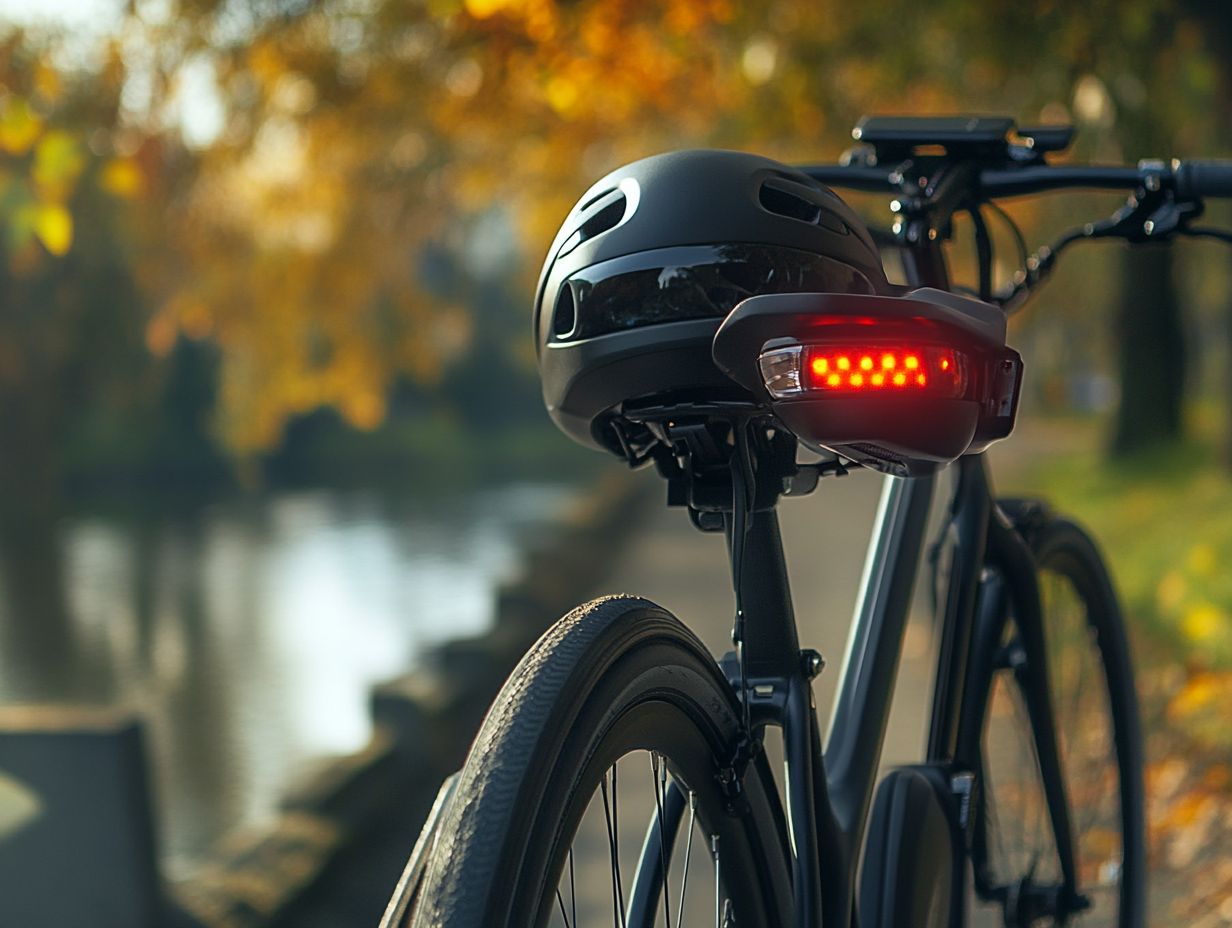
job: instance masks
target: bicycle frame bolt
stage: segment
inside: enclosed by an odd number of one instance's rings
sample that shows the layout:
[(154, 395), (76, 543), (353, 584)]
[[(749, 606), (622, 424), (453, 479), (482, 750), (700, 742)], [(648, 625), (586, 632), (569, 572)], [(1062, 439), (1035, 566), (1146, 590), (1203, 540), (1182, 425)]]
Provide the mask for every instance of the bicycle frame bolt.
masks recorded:
[(825, 666), (825, 659), (819, 652), (814, 649), (804, 649), (801, 651), (802, 669), (807, 678), (812, 679), (818, 676)]

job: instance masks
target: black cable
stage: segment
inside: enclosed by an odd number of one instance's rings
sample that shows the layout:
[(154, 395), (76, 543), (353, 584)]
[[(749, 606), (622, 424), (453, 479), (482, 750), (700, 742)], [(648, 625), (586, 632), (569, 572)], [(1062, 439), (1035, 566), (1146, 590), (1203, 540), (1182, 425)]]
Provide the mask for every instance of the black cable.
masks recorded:
[(979, 206), (974, 206), (968, 210), (973, 222), (974, 227), (979, 277), (979, 299), (990, 302), (993, 298), (991, 276), (992, 252), (992, 245), (987, 225), (984, 220)]
[(993, 201), (989, 201), (985, 204), (1003, 220), (1010, 229), (1017, 247), (1020, 264), (1025, 265), (1029, 256), (1029, 249), (1021, 229), (1017, 224), (1001, 206)]
[(1217, 240), (1226, 244), (1232, 244), (1232, 232), (1211, 227), (1190, 227), (1182, 230), (1180, 234), (1192, 237), (1209, 238)]
[(1022, 307), (1033, 288), (1047, 278), (1061, 252), (1077, 241), (1103, 237), (1100, 229), (1094, 224), (1089, 223), (1083, 226), (1073, 228), (1064, 233), (1050, 245), (1041, 247), (1037, 252), (1026, 259), (1024, 266), (1017, 274), (1015, 282), (1006, 290), (994, 296), (992, 301), (1003, 308), (1007, 314), (1012, 314)]

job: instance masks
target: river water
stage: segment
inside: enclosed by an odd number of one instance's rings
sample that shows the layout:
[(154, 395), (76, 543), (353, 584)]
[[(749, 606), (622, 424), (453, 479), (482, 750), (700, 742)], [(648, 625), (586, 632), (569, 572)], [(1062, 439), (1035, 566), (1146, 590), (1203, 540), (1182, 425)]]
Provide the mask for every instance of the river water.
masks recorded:
[[(563, 486), (523, 484), (432, 498), (390, 497), (372, 493), (314, 492), (276, 495), (253, 502), (223, 502), (164, 517), (75, 516), (62, 522), (61, 531), (65, 647), (42, 650), (44, 667), (0, 650), (0, 703), (58, 700), (133, 707), (146, 719), (156, 784), (162, 858), (170, 875), (184, 875), (222, 835), (272, 819), (287, 784), (320, 757), (359, 750), (370, 736), (368, 701), (371, 686), (406, 671), (432, 642), (481, 632), (491, 621), (495, 587), (519, 568), (518, 551), (566, 504), (573, 491)], [(20, 619), (0, 589), (0, 632)], [(63, 697), (46, 685), (64, 678)]]

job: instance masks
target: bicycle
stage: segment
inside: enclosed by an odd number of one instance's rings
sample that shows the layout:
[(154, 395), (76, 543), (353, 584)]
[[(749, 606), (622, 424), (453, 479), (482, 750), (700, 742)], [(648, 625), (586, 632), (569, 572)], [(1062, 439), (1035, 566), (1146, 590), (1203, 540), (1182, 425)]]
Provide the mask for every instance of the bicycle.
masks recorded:
[[(624, 324), (603, 314), (585, 323), (580, 310), (602, 299), (603, 278), (571, 266), (552, 278), (553, 261), (626, 222), (655, 180), (673, 161), (615, 174), (585, 195), (550, 252), (539, 298), (544, 377), (588, 397), (603, 416), (580, 416), (567, 398), (548, 405), (561, 428), (639, 464), (653, 462), (699, 530), (726, 532), (737, 605), (732, 651), (717, 662), (681, 622), (651, 602), (621, 595), (584, 604), (557, 622), (523, 658), (493, 705), (462, 769), (442, 788), (382, 924), (670, 926), (963, 925), (979, 913), (1012, 925), (1083, 923), (1140, 926), (1146, 917), (1146, 864), (1142, 743), (1129, 647), (1111, 580), (1092, 539), (1038, 501), (994, 499), (982, 449), (1012, 431), (1021, 376), (1021, 360), (1005, 343), (1005, 317), (1045, 280), (1060, 254), (1077, 241), (1115, 237), (1135, 243), (1186, 235), (1232, 239), (1227, 232), (1193, 225), (1205, 196), (1232, 196), (1232, 162), (1144, 162), (1135, 167), (1062, 166), (1047, 159), (1070, 145), (1072, 128), (1017, 129), (1010, 118), (877, 118), (861, 119), (843, 164), (791, 170), (726, 154), (689, 153), (687, 170), (755, 177), (762, 210), (825, 228), (842, 261), (787, 267), (774, 254), (755, 265), (748, 246), (703, 249), (667, 228), (672, 260), (619, 256), (621, 297), (655, 324), (634, 331), (621, 363), (653, 349), (655, 369), (679, 388), (611, 404), (624, 387), (610, 365), (589, 381), (575, 355), (545, 356), (553, 345), (595, 343)], [(887, 473), (825, 749), (810, 685), (825, 661), (798, 642), (775, 507), (858, 465)], [(946, 529), (932, 551), (940, 638), (926, 752), (922, 762), (876, 777), (894, 680), (938, 472), (950, 460), (957, 472)], [(1129, 202), (1111, 218), (1079, 227), (1029, 257), (1008, 287), (993, 290), (992, 242), (983, 212), (1001, 198), (1078, 187), (1131, 190)], [(892, 195), (895, 224), (874, 245), (899, 249), (909, 285), (885, 289), (854, 216), (807, 181)], [(960, 213), (974, 223), (979, 284), (972, 297), (952, 292), (943, 245)], [(621, 810), (632, 805), (638, 781), (645, 832), (631, 873)], [(763, 745), (768, 729), (781, 730), (785, 767), (781, 796)], [(703, 365), (683, 349), (701, 337), (712, 347)], [(658, 216), (656, 228), (688, 221), (677, 207)], [(609, 898), (593, 908), (586, 891), (598, 888)], [(706, 212), (710, 201), (698, 193), (689, 209)]]

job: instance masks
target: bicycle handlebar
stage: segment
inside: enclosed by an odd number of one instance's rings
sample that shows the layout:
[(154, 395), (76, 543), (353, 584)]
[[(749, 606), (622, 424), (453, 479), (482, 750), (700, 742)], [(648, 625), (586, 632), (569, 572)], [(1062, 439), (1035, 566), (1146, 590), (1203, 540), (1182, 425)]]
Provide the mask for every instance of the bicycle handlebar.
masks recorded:
[(1148, 173), (1140, 168), (1085, 166), (1032, 166), (1019, 168), (984, 170), (980, 172), (980, 189), (985, 198), (1008, 197), (1052, 190), (1080, 188), (1097, 189), (1133, 189), (1143, 184)]
[[(1133, 190), (1148, 183), (1153, 177), (1185, 199), (1232, 197), (1232, 161), (1212, 160), (1190, 160), (1171, 164), (1145, 163), (1137, 167), (1065, 166), (1037, 165), (983, 169), (978, 174), (978, 198), (987, 200), (1055, 190), (1080, 188)], [(901, 191), (902, 175), (895, 169), (861, 166), (826, 165), (802, 167), (802, 171), (814, 179), (832, 185), (855, 190), (892, 193)]]
[(1173, 171), (1176, 192), (1184, 197), (1232, 197), (1232, 161), (1222, 160), (1191, 160), (1177, 163)]
[[(1117, 237), (1133, 242), (1159, 241), (1175, 233), (1215, 238), (1232, 244), (1232, 233), (1217, 229), (1192, 227), (1187, 220), (1202, 214), (1202, 198), (1232, 197), (1232, 160), (1142, 161), (1137, 167), (1055, 166), (1037, 162), (1016, 164), (1011, 160), (992, 166), (970, 161), (936, 159), (915, 164), (909, 161), (892, 168), (863, 164), (801, 167), (812, 179), (847, 189), (896, 194), (908, 199), (908, 204), (895, 204), (894, 211), (914, 214), (914, 222), (930, 222), (930, 239), (937, 212), (944, 220), (954, 211), (969, 211), (976, 223), (977, 242), (980, 246), (980, 297), (1012, 312), (1050, 272), (1060, 252), (1078, 240)], [(1077, 226), (1027, 259), (1007, 291), (992, 293), (989, 240), (979, 215), (980, 204), (1000, 198), (1072, 188), (1133, 190), (1129, 202), (1110, 218)], [(894, 233), (904, 235), (907, 241), (919, 241), (920, 230), (896, 222)]]

